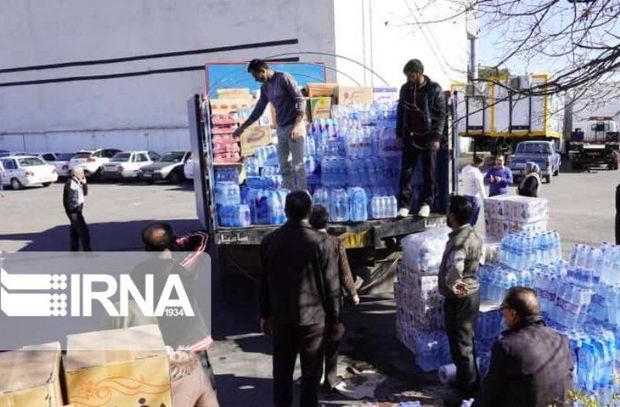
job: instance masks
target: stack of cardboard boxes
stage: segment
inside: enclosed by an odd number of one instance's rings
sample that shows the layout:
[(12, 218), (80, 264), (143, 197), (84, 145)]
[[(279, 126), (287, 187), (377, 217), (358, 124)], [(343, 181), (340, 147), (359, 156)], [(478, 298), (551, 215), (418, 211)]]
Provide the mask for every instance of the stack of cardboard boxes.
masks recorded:
[(501, 240), (505, 235), (522, 231), (526, 232), (537, 233), (547, 230), (547, 223), (549, 215), (548, 200), (541, 198), (535, 198), (519, 196), (508, 196), (504, 195), (485, 199), (484, 203), (486, 231), (487, 237)]

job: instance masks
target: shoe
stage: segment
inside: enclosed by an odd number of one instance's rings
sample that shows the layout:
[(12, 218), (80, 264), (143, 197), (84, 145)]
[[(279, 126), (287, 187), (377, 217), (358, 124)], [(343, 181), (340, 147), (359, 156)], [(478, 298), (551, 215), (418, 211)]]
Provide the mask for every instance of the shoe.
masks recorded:
[(405, 217), (409, 216), (409, 210), (406, 208), (401, 208), (398, 212), (398, 217)]
[(420, 209), (418, 213), (418, 216), (425, 218), (429, 216), (430, 214), (430, 206), (426, 204), (424, 204)]

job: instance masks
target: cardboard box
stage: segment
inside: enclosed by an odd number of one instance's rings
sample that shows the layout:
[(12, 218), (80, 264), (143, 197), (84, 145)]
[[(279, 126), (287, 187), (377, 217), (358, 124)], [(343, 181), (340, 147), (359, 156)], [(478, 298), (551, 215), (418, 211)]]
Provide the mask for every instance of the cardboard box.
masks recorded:
[(60, 343), (56, 342), (47, 344), (25, 347), (15, 351), (0, 353), (0, 407), (37, 406), (62, 407), (63, 403), (60, 382), (60, 376), (61, 350)]
[(217, 98), (230, 99), (247, 99), (251, 100), (253, 98), (249, 88), (221, 88), (216, 90)]
[(171, 389), (168, 358), (158, 325), (145, 325), (130, 328), (93, 332), (68, 336), (65, 364), (67, 390), (70, 402), (76, 407), (105, 407), (109, 406), (126, 407), (134, 407), (139, 405), (160, 406), (172, 406)]
[(240, 109), (253, 109), (256, 102), (252, 99), (238, 98), (218, 98), (216, 99), (211, 99), (210, 103), (212, 114), (225, 114), (223, 115), (234, 113)]
[(240, 137), (241, 150), (241, 154), (243, 157), (247, 156), (252, 155), (257, 147), (266, 145), (271, 144), (272, 138), (271, 134), (272, 130), (270, 126), (255, 126), (249, 128), (244, 131)]
[(307, 115), (308, 121), (311, 121), (319, 119), (327, 119), (331, 117), (331, 107), (332, 99), (329, 97), (314, 97), (308, 99), (308, 104)]
[(331, 98), (336, 96), (338, 85), (337, 83), (308, 83), (306, 87), (308, 91), (308, 97), (312, 98), (315, 97), (329, 97)]
[(392, 103), (396, 102), (399, 98), (399, 92), (398, 88), (386, 87), (375, 87), (373, 90), (373, 99), (375, 103)]
[(360, 104), (367, 105), (373, 103), (373, 87), (349, 87), (339, 86), (337, 93), (337, 103), (343, 105), (356, 104)]

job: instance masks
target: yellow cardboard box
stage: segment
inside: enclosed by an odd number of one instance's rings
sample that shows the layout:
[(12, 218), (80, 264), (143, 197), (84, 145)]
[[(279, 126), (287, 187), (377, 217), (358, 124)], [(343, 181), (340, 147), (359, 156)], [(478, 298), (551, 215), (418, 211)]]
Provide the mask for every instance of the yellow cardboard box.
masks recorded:
[(336, 83), (309, 83), (306, 85), (308, 92), (308, 97), (335, 97), (337, 92), (338, 84)]
[(270, 126), (253, 126), (255, 127), (250, 127), (245, 130), (240, 137), (241, 151), (241, 155), (245, 157), (245, 156), (252, 155), (257, 147), (266, 145), (271, 144), (272, 138), (272, 130)]
[(48, 344), (25, 347), (15, 351), (0, 353), (0, 407), (16, 407), (29, 406), (62, 407), (63, 403), (60, 382), (61, 347), (58, 342)]
[(172, 407), (171, 388), (168, 359), (158, 325), (145, 325), (130, 328), (93, 332), (68, 336), (65, 364), (67, 390), (70, 402), (76, 407), (134, 407), (140, 405)]
[(240, 109), (254, 109), (255, 101), (251, 99), (241, 98), (217, 98), (215, 99), (210, 99), (210, 103), (212, 114), (229, 114), (235, 112)]
[(331, 117), (331, 107), (332, 99), (329, 97), (314, 97), (308, 99), (308, 114), (307, 112), (308, 120), (310, 121), (318, 119), (326, 119)]
[(218, 98), (231, 99), (231, 98), (238, 99), (252, 99), (252, 95), (249, 88), (219, 88), (216, 92)]
[(357, 104), (371, 104), (373, 101), (373, 87), (351, 87), (339, 86), (337, 96), (337, 103), (342, 105)]

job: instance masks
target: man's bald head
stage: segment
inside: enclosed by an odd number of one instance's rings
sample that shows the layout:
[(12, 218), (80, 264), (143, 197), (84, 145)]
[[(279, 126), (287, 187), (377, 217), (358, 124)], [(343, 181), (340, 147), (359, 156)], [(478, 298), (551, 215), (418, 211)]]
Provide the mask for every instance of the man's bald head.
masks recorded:
[(539, 316), (541, 312), (540, 306), (536, 292), (532, 289), (525, 287), (517, 286), (509, 289), (502, 304), (503, 307), (509, 308), (514, 310), (520, 319), (526, 318), (534, 316)]
[(142, 231), (142, 240), (147, 251), (163, 251), (172, 248), (174, 241), (174, 232), (172, 226), (167, 223), (163, 223), (159, 222), (150, 224)]

